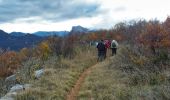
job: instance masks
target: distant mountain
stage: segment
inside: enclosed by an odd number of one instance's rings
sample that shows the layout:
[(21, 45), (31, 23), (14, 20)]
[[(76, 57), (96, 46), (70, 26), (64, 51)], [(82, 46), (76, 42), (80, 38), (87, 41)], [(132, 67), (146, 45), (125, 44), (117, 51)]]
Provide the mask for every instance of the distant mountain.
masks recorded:
[(0, 38), (7, 37), (8, 37), (8, 35), (5, 31), (1, 30), (0, 31)]
[(90, 30), (81, 26), (73, 26), (71, 32), (72, 33), (86, 33), (90, 31)]
[(70, 33), (84, 33), (93, 32), (93, 31), (83, 27), (79, 25), (80, 26), (73, 26), (70, 32), (68, 31), (39, 31), (32, 34), (25, 33), (19, 32), (13, 32), (9, 34), (5, 32), (2, 30), (0, 30), (0, 48), (4, 48), (5, 49), (10, 48), (12, 50), (19, 50), (24, 47), (31, 47), (44, 39), (46, 38), (44, 37), (56, 35), (59, 36), (64, 36), (69, 34)]
[(18, 32), (11, 32), (10, 35), (15, 36), (22, 36), (26, 35), (26, 33)]
[(14, 50), (19, 50), (25, 47), (31, 47), (35, 45), (44, 39), (44, 38), (31, 34), (26, 34), (23, 36), (14, 36), (5, 32), (2, 30), (0, 30), (0, 48)]
[(39, 31), (32, 34), (43, 37), (52, 36), (56, 35), (59, 36), (64, 36), (69, 34), (70, 33), (83, 33), (94, 32), (94, 30), (90, 30), (79, 25), (77, 26), (73, 26), (70, 32), (68, 31)]
[(64, 36), (70, 33), (67, 31), (39, 31), (32, 34), (43, 37), (50, 36), (54, 36), (55, 35), (60, 36)]

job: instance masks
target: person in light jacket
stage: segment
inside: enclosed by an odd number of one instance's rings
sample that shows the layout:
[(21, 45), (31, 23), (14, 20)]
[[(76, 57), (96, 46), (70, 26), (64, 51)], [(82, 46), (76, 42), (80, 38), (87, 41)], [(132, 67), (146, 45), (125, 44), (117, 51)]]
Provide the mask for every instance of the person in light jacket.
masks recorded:
[(111, 45), (112, 52), (112, 56), (116, 54), (118, 45), (118, 42), (116, 40), (112, 40)]

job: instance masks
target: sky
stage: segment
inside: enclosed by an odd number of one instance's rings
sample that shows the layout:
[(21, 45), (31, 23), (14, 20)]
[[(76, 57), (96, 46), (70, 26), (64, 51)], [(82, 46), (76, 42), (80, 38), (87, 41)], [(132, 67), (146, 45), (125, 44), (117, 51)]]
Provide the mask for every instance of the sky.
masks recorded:
[(169, 7), (170, 1), (168, 0), (0, 0), (0, 29), (1, 29), (7, 32), (23, 32), (32, 33), (38, 31), (70, 31), (73, 25), (74, 26), (80, 25), (82, 26), (91, 29), (109, 29), (113, 27), (117, 23), (126, 21), (143, 19), (147, 20), (151, 20), (156, 19), (162, 21), (164, 21), (170, 14), (170, 5)]

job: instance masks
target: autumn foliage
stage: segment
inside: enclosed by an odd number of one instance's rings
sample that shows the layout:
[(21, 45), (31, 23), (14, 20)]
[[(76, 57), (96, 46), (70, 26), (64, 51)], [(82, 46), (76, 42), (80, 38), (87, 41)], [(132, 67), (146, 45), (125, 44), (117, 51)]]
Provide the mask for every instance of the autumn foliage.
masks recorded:
[(160, 50), (164, 49), (164, 50), (169, 48), (170, 46), (170, 32), (168, 32), (167, 28), (166, 30), (166, 26), (163, 22), (163, 24), (161, 24), (157, 22), (153, 23), (155, 22), (150, 22), (146, 25), (146, 29), (144, 30), (143, 31), (138, 37), (137, 39), (138, 39), (137, 41), (145, 47), (149, 48), (149, 49), (153, 52), (151, 53), (155, 55), (160, 53)]
[(24, 48), (19, 51), (20, 52), (12, 51), (6, 51), (1, 50), (0, 57), (0, 77), (5, 77), (15, 73), (16, 72), (18, 68), (22, 67), (22, 64), (23, 62), (28, 60), (29, 58), (34, 57), (45, 59), (48, 55), (50, 52), (48, 45), (44, 42), (43, 42), (40, 44), (35, 48)]
[(20, 66), (21, 68), (21, 63), (22, 63), (20, 58), (18, 54), (16, 52), (12, 51), (6, 51), (8, 52), (4, 52), (4, 53), (0, 55), (0, 68), (1, 68), (0, 72), (0, 76), (7, 76), (15, 72), (17, 68), (18, 69)]

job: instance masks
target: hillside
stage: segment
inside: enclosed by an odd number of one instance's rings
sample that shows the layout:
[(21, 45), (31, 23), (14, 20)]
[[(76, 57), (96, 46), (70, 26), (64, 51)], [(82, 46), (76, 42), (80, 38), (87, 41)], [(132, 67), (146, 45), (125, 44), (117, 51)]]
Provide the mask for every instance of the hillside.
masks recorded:
[[(94, 65), (96, 62), (94, 52), (93, 48), (85, 47), (87, 48), (77, 48), (76, 53), (78, 54), (73, 58), (72, 59), (66, 58), (59, 58), (55, 56), (50, 57), (47, 61), (43, 62), (42, 61), (37, 59), (38, 60), (33, 59), (24, 64), (23, 68), (20, 71), (22, 72), (19, 72), (18, 77), (20, 77), (20, 82), (29, 84), (28, 83), (33, 85), (33, 87), (25, 91), (21, 92), (16, 96), (16, 100), (31, 100), (29, 99), (38, 100), (44, 100), (51, 99), (64, 100), (66, 96), (70, 90), (74, 85), (76, 81), (79, 77), (82, 72), (90, 66)], [(43, 77), (38, 80), (34, 79), (33, 76), (34, 75), (33, 71), (39, 69), (42, 68), (45, 70)], [(30, 71), (31, 71), (31, 73), (27, 73)], [(31, 68), (31, 69), (28, 68), (32, 67)]]

